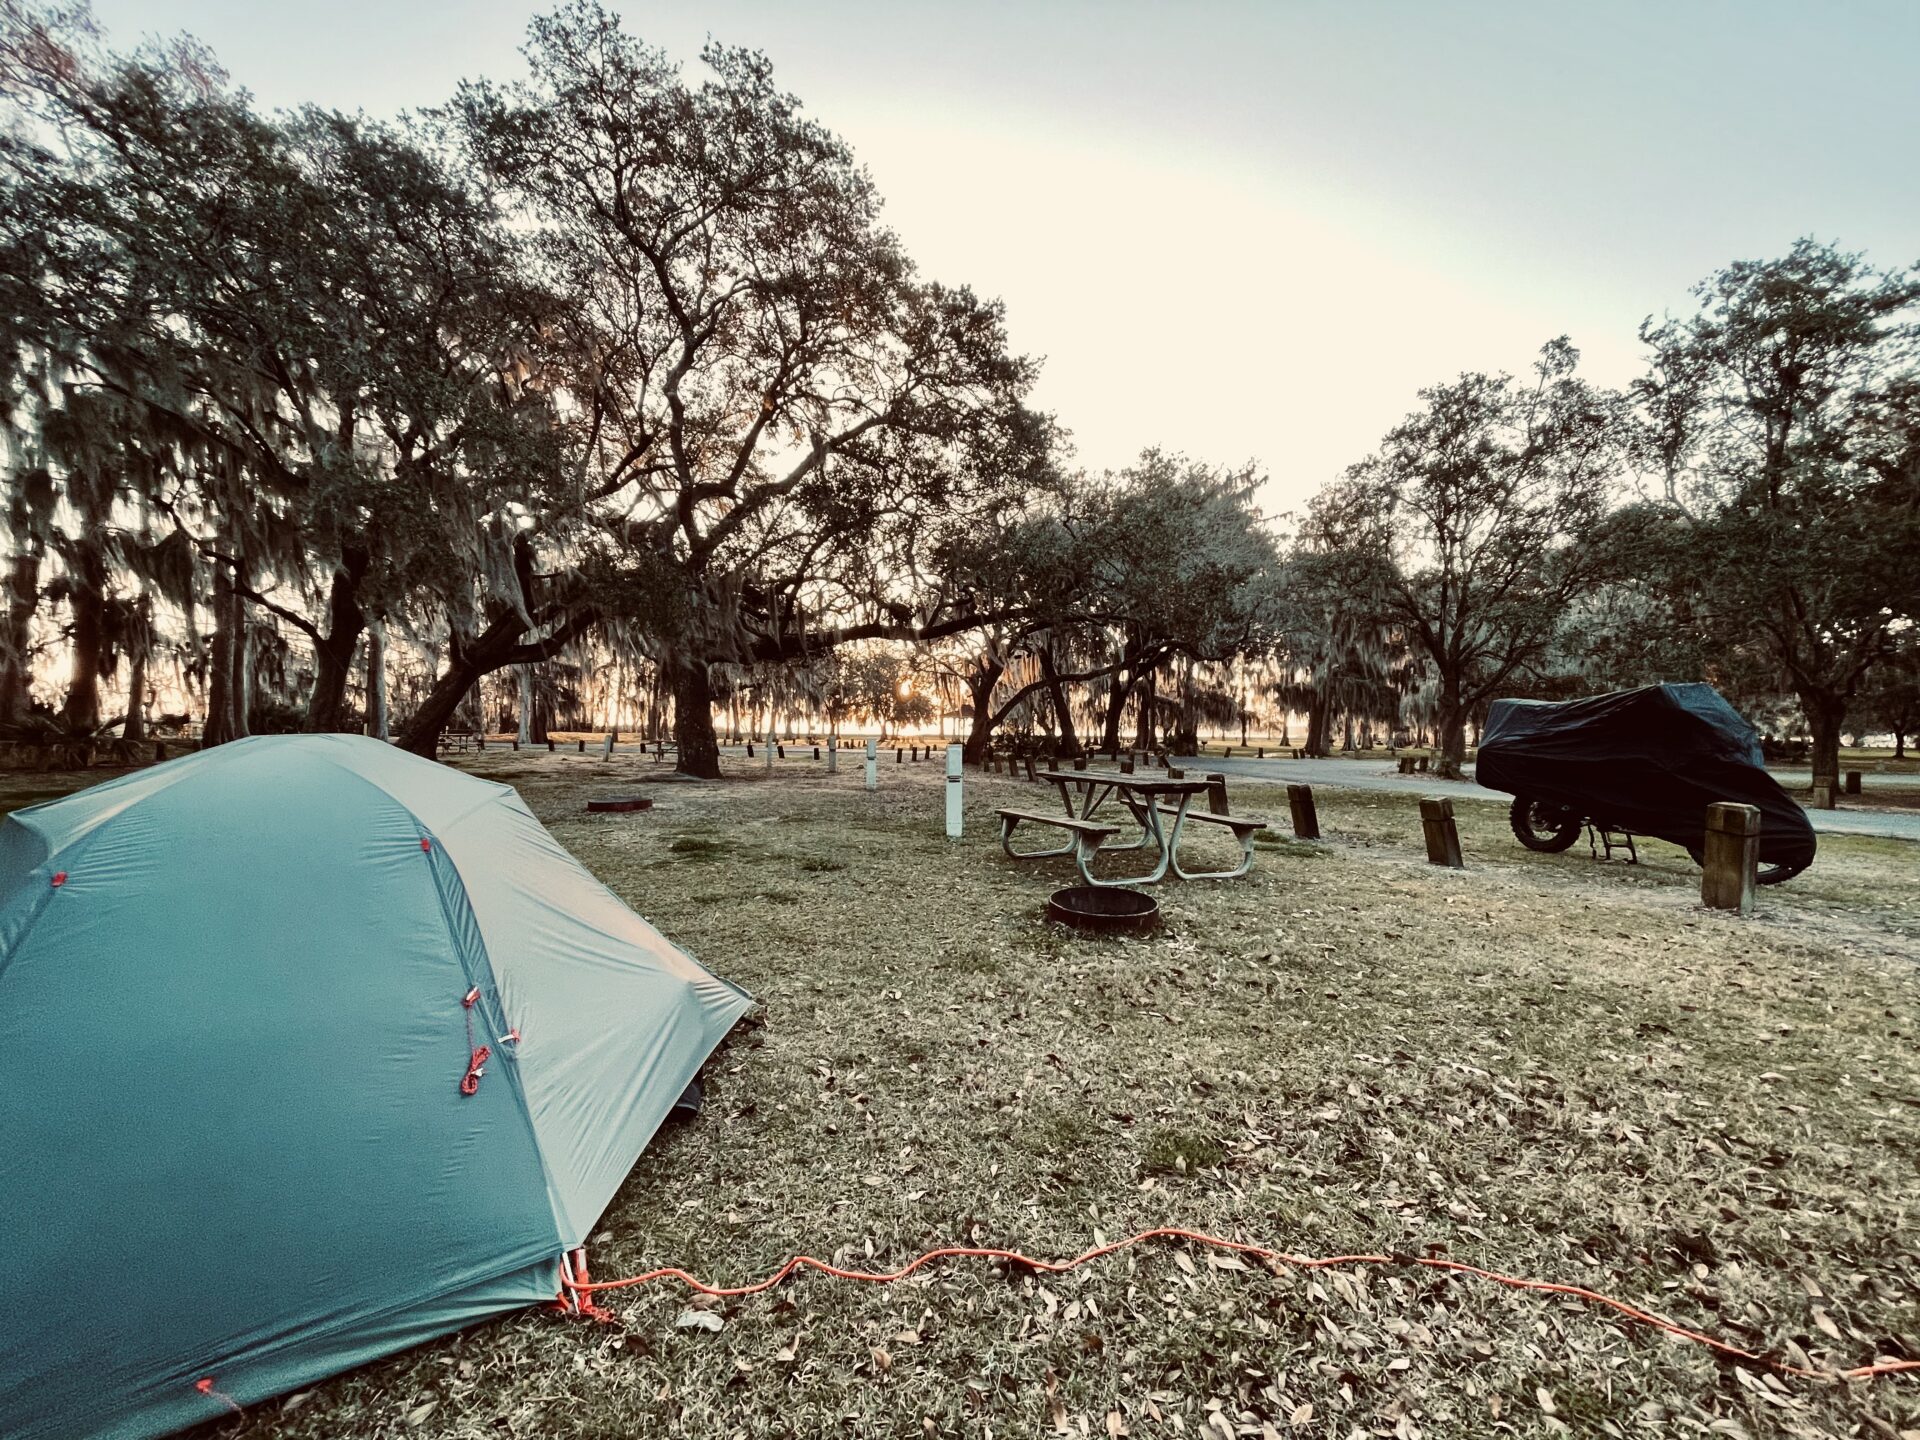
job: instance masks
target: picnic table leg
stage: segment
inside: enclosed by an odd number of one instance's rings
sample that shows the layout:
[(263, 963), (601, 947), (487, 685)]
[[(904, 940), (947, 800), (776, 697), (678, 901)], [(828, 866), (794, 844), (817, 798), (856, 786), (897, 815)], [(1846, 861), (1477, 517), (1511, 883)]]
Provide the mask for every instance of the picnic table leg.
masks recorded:
[[(1101, 879), (1092, 873), (1089, 863), (1092, 857), (1083, 849), (1076, 852), (1076, 860), (1083, 879), (1091, 886), (1114, 887), (1156, 883), (1166, 876), (1191, 797), (1184, 793), (1180, 798), (1171, 834), (1163, 830), (1157, 805), (1149, 804), (1145, 806), (1143, 826), (1160, 848), (1158, 863), (1151, 872), (1140, 876)], [(1141, 848), (1145, 840), (1136, 845), (1123, 847), (1097, 847), (1101, 850)]]
[(1236, 867), (1227, 870), (1194, 872), (1182, 868), (1176, 854), (1172, 867), (1175, 874), (1184, 880), (1236, 878), (1247, 873), (1252, 867), (1255, 854), (1255, 831), (1249, 830), (1237, 837), (1242, 844), (1242, 854), (1240, 862)]

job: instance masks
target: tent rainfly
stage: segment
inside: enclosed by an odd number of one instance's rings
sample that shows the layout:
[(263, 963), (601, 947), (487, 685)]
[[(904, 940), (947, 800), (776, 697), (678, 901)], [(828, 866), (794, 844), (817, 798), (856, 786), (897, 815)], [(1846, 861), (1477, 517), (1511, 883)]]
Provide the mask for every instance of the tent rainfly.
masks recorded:
[(173, 1431), (508, 1310), (556, 1297), (564, 1255), (582, 1243), (660, 1123), (752, 997), (710, 974), (603, 887), (544, 830), (515, 792), (357, 736), (266, 736), (219, 747), (12, 814), (0, 830), (0, 1436), (146, 1436)]

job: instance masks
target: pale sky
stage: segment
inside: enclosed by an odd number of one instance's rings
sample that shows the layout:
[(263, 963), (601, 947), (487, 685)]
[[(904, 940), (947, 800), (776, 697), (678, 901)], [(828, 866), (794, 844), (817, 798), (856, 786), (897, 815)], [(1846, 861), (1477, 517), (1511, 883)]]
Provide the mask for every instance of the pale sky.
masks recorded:
[[(1884, 264), (1920, 261), (1920, 108), (1914, 104), (1920, 3), (1657, 0), (1641, 3), (1462, 0), (914, 3), (909, 0), (635, 0), (618, 6), (632, 31), (697, 71), (704, 38), (765, 50), (780, 84), (848, 140), (887, 200), (887, 216), (925, 272), (1005, 299), (1014, 346), (1047, 359), (1036, 399), (1072, 431), (1081, 464), (1116, 468), (1150, 444), (1224, 464), (1254, 459), (1272, 476), (1268, 510), (1291, 509), (1371, 447), (1414, 403), (1416, 389), (1468, 369), (1523, 369), (1542, 341), (1569, 333), (1594, 379), (1620, 384), (1636, 370), (1638, 320), (1688, 303), (1687, 286), (1729, 260), (1778, 256), (1802, 233), (1842, 242)], [(518, 75), (526, 0), (94, 0), (116, 47), (151, 33), (193, 32), (269, 108), (308, 101), (384, 115), (441, 102), (461, 77)]]

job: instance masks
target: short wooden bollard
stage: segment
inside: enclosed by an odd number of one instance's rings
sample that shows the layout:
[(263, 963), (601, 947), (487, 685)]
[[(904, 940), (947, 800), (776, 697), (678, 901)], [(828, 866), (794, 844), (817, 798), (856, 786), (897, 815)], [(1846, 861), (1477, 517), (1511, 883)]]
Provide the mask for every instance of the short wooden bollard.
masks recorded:
[(904, 755), (905, 753), (903, 748), (896, 748), (896, 765), (904, 764)]
[(1753, 910), (1759, 854), (1761, 812), (1757, 806), (1724, 802), (1710, 805), (1707, 811), (1702, 883), (1702, 903), (1709, 908), (1733, 910), (1745, 916)]
[[(1185, 771), (1182, 767), (1168, 766), (1166, 772), (1167, 778), (1171, 780), (1179, 780), (1185, 778)], [(1085, 768), (1077, 765), (1076, 768)]]
[(1120, 772), (1124, 774), (1135, 774), (1135, 761), (1133, 755), (1130, 753), (1120, 760), (1119, 765)]
[(816, 762), (821, 759), (821, 748), (817, 745), (813, 745), (813, 758)]
[(1287, 788), (1293, 829), (1297, 838), (1315, 840), (1320, 838), (1316, 806), (1311, 785), (1291, 782)]
[(545, 742), (549, 753), (554, 753), (556, 749), (555, 741), (550, 738)]
[(750, 740), (746, 742), (746, 758), (750, 759), (754, 758), (754, 743)]
[(1207, 798), (1210, 813), (1224, 816), (1229, 814), (1228, 800), (1226, 786), (1226, 774), (1218, 772), (1212, 772), (1205, 775), (1208, 786)]
[(776, 753), (779, 759), (785, 759), (784, 743), (776, 746)]
[(1256, 759), (1264, 760), (1264, 747), (1258, 747), (1256, 755)]
[(1844, 793), (1848, 795), (1860, 795), (1862, 791), (1862, 772), (1855, 770), (1845, 772), (1844, 785)]
[(1427, 797), (1419, 802), (1427, 853), (1428, 863), (1458, 869), (1464, 868), (1451, 799), (1444, 797)]
[(577, 741), (577, 745), (578, 753), (583, 754), (585, 753), (585, 743), (583, 738)]
[(1086, 771), (1088, 768), (1088, 759), (1084, 755), (1075, 757), (1072, 767), (1074, 771)]

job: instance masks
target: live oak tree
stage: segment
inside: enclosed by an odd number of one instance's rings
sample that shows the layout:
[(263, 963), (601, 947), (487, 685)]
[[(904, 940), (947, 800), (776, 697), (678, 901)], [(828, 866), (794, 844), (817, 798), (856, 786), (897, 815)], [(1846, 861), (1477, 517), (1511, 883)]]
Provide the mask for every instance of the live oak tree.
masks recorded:
[(1688, 531), (1686, 567), (1716, 649), (1756, 643), (1800, 705), (1811, 735), (1815, 775), (1835, 776), (1842, 726), (1898, 628), (1920, 609), (1920, 323), (1920, 267), (1877, 271), (1862, 256), (1803, 239), (1781, 260), (1732, 264), (1696, 286), (1697, 311), (1641, 329), (1651, 354), (1649, 373), (1637, 388), (1646, 428), (1659, 436), (1671, 479), (1668, 487)]
[(1421, 407), (1387, 435), (1377, 453), (1352, 467), (1313, 502), (1315, 524), (1338, 547), (1372, 555), (1387, 575), (1381, 598), (1382, 617), (1401, 628), (1408, 644), (1430, 667), (1437, 685), (1436, 723), (1440, 774), (1461, 775), (1468, 718), (1549, 652), (1572, 603), (1599, 575), (1602, 557), (1583, 542), (1606, 510), (1609, 483), (1620, 465), (1623, 441), (1620, 401), (1576, 377), (1577, 353), (1564, 337), (1544, 345), (1529, 381), (1504, 374), (1471, 373), (1421, 392)]
[(448, 114), (535, 248), (542, 280), (566, 298), (553, 344), (565, 354), (568, 463), (586, 520), (577, 551), (602, 593), (671, 675), (680, 768), (701, 775), (717, 774), (710, 666), (801, 658), (849, 638), (947, 634), (967, 621), (931, 613), (911, 582), (926, 517), (978, 509), (1019, 487), (1050, 445), (1050, 427), (1021, 406), (1035, 366), (1008, 352), (1000, 306), (921, 278), (878, 216), (880, 199), (844, 144), (775, 87), (764, 56), (710, 45), (702, 56), (711, 76), (696, 85), (596, 5), (581, 3), (532, 22), (525, 82), (465, 85)]

